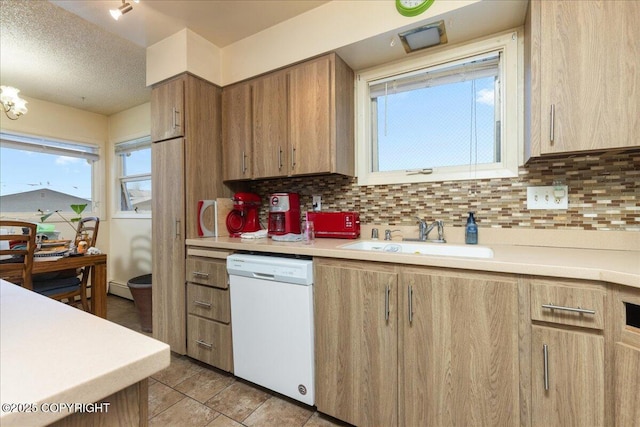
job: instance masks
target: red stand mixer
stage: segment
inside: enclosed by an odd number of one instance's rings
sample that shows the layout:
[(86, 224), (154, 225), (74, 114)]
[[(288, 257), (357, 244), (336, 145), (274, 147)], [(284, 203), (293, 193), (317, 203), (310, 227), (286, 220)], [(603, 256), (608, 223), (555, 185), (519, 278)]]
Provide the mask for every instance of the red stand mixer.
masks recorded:
[(226, 219), (226, 223), (227, 229), (231, 237), (239, 237), (242, 233), (259, 231), (261, 229), (259, 221), (259, 211), (261, 203), (261, 199), (257, 194), (241, 192), (235, 193), (232, 199), (234, 204)]

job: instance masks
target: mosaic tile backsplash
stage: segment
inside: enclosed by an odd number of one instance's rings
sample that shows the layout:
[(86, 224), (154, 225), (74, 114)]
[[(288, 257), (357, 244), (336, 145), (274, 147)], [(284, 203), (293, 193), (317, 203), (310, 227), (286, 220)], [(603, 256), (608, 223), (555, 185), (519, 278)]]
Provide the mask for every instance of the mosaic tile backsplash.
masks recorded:
[[(430, 220), (441, 219), (451, 226), (464, 226), (468, 211), (475, 211), (479, 227), (512, 228), (640, 231), (640, 151), (619, 153), (595, 155), (581, 155), (559, 159), (540, 159), (520, 168), (518, 177), (472, 181), (454, 181), (434, 183), (373, 186), (357, 186), (357, 179), (338, 175), (288, 178), (256, 181), (250, 183), (251, 191), (258, 193), (264, 200), (261, 216), (263, 224), (267, 223), (267, 196), (274, 192), (298, 192), (301, 197), (301, 212), (312, 209), (311, 195), (322, 195), (322, 211), (359, 211), (362, 223), (398, 225), (413, 225), (416, 216)], [(526, 200), (527, 186), (551, 186), (558, 179), (569, 187), (569, 210), (528, 210)]]

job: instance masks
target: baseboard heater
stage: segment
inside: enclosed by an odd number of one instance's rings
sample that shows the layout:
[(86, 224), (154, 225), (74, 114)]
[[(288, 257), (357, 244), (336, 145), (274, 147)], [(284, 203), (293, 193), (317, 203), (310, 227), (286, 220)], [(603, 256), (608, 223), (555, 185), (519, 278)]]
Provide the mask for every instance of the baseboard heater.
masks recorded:
[(126, 283), (124, 283), (117, 281), (108, 281), (108, 293), (128, 299), (133, 300), (132, 295)]

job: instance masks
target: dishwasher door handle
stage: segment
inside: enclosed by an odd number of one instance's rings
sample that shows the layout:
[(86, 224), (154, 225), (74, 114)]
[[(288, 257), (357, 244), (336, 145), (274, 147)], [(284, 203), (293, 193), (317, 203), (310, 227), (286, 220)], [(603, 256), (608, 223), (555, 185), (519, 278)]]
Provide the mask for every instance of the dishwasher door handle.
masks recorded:
[(267, 274), (254, 272), (252, 274), (254, 278), (266, 280), (276, 280), (276, 279), (275, 275), (271, 274)]

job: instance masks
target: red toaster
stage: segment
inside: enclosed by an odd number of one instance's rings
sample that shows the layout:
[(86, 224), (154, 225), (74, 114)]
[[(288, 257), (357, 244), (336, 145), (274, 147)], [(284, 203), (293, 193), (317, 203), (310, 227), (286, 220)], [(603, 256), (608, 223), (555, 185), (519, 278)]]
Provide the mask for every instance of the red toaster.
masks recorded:
[(355, 239), (360, 236), (360, 226), (359, 213), (355, 212), (310, 212), (307, 212), (307, 220), (314, 222), (315, 237), (320, 238), (338, 238)]

